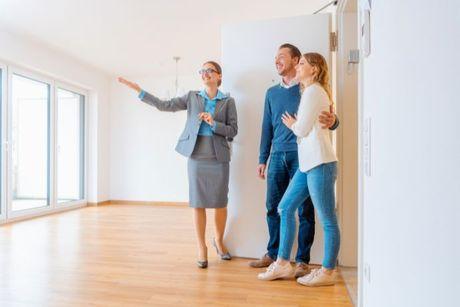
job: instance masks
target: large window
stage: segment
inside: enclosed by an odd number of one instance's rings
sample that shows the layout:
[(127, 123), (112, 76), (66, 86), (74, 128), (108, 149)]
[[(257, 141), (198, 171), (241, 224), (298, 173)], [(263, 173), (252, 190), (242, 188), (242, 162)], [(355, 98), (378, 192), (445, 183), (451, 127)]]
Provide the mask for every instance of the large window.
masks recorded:
[(70, 91), (59, 88), (57, 92), (57, 195), (58, 203), (80, 200), (84, 198), (84, 100), (84, 96)]
[(37, 81), (14, 73), (11, 80), (12, 98), (11, 127), (12, 163), (11, 167), (12, 175), (12, 210), (15, 211), (43, 207), (49, 205), (49, 183), (50, 165), (49, 161), (50, 135), (50, 84)]
[(26, 216), (33, 216), (86, 204), (86, 124), (86, 91), (45, 76), (15, 67), (4, 66), (0, 64), (0, 133), (1, 137), (0, 148), (0, 220), (6, 221)]

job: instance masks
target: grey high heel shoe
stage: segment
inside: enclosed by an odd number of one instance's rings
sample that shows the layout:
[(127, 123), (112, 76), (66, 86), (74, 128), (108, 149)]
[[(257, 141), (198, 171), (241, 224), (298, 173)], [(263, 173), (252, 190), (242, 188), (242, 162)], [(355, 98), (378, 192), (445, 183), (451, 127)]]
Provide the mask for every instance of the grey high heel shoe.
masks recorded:
[[(208, 266), (208, 261), (207, 259), (205, 260), (197, 260), (197, 262), (196, 262), (198, 267), (202, 269), (206, 269)], [(206, 248), (206, 259), (207, 257), (207, 246)]]
[(217, 253), (223, 261), (224, 260), (231, 260), (232, 258), (231, 254), (228, 252), (224, 254), (219, 251), (214, 237), (213, 241), (213, 245), (215, 248)]
[(204, 269), (208, 267), (208, 261), (206, 260), (204, 261), (197, 261), (197, 266), (202, 269)]

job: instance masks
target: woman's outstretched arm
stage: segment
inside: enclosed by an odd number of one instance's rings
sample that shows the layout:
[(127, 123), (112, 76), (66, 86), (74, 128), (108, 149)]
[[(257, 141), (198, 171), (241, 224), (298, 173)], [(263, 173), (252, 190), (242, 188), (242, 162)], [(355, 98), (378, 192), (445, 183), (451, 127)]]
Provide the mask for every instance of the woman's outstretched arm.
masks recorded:
[(188, 94), (184, 96), (180, 97), (173, 98), (169, 100), (162, 100), (151, 94), (145, 91), (136, 83), (130, 81), (119, 76), (118, 81), (123, 84), (134, 90), (139, 94), (139, 98), (144, 102), (155, 107), (159, 110), (169, 112), (174, 112), (187, 109), (187, 102)]

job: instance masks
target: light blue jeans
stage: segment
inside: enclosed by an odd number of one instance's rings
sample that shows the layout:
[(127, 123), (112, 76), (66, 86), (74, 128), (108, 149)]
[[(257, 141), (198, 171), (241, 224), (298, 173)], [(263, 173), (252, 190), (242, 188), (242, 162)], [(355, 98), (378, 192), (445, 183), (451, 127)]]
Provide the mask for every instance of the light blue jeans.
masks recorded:
[(324, 234), (324, 252), (323, 267), (327, 269), (335, 269), (340, 243), (340, 235), (335, 210), (335, 192), (334, 187), (337, 176), (337, 161), (320, 165), (304, 173), (299, 170), (296, 172), (280, 202), (278, 209), (281, 218), (280, 233), (280, 244), (278, 256), (286, 260), (290, 260), (290, 256), (295, 235), (295, 213), (299, 206), (310, 196), (323, 228)]

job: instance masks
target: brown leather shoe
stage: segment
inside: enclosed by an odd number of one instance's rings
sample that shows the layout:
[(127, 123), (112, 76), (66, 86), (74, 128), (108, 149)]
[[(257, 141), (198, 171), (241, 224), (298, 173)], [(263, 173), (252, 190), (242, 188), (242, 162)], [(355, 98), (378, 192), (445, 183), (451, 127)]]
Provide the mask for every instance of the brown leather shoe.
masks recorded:
[(304, 276), (310, 273), (311, 269), (309, 268), (308, 264), (301, 262), (297, 263), (296, 262), (295, 273), (295, 278), (303, 277)]
[(275, 260), (271, 258), (268, 254), (265, 254), (262, 258), (249, 262), (249, 266), (255, 268), (263, 268), (267, 267), (272, 263), (275, 261)]

